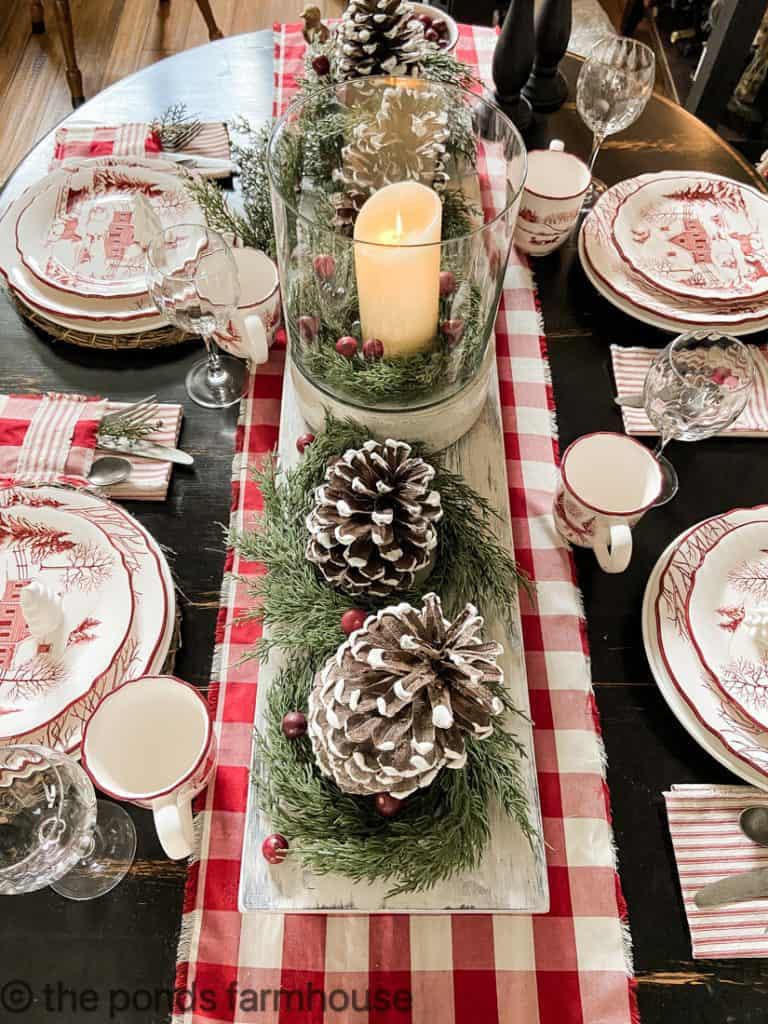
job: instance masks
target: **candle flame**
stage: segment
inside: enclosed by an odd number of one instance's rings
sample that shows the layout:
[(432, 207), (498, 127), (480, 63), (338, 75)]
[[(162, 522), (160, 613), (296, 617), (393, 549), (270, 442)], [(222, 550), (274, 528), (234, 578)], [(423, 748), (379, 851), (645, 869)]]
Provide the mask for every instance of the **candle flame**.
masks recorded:
[(387, 229), (381, 233), (380, 240), (381, 244), (395, 245), (401, 242), (404, 234), (403, 222), (399, 207), (395, 213), (395, 224), (393, 229)]

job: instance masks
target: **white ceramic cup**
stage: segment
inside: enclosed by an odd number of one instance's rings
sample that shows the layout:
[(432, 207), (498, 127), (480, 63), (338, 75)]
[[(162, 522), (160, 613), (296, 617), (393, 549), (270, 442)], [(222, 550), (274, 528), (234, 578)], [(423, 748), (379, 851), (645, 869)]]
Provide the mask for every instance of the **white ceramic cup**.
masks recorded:
[(82, 743), (82, 765), (96, 786), (109, 796), (152, 810), (158, 837), (167, 855), (172, 859), (182, 859), (192, 853), (193, 837), (191, 801), (207, 785), (215, 764), (216, 742), (205, 699), (191, 686), (173, 676), (145, 676), (126, 682), (103, 697), (85, 726)]
[(546, 255), (563, 244), (577, 221), (585, 195), (591, 182), (591, 175), (586, 163), (575, 155), (565, 152), (563, 141), (553, 140), (548, 150), (533, 150), (528, 153), (528, 170), (515, 229), (514, 242), (519, 249), (532, 255)]
[(632, 529), (648, 509), (654, 505), (662, 490), (662, 475), (657, 461), (651, 451), (635, 439), (621, 434), (602, 432), (585, 435), (573, 442), (562, 456), (559, 482), (553, 505), (553, 514), (556, 527), (564, 538), (575, 545), (592, 548), (601, 568), (608, 573), (623, 572), (629, 564), (632, 552)]
[(231, 250), (238, 269), (240, 285), (240, 298), (237, 309), (231, 318), (228, 329), (216, 332), (216, 340), (227, 353), (249, 360), (255, 366), (267, 361), (276, 330), (281, 321), (280, 295), (278, 271), (274, 262), (263, 251), (244, 247)]

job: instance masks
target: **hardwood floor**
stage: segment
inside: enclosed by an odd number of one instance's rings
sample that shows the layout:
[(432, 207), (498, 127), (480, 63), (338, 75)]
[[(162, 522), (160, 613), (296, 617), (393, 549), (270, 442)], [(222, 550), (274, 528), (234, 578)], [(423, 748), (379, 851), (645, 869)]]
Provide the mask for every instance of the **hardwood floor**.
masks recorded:
[[(71, 0), (77, 54), (87, 97), (140, 68), (175, 53), (208, 42), (207, 30), (194, 0)], [(31, 3), (27, 0), (0, 0), (0, 184), (37, 140), (72, 109), (64, 71), (64, 63), (52, 2), (45, 0), (46, 30), (42, 35), (31, 33)], [(220, 30), (227, 36), (269, 27), (276, 21), (291, 17), (302, 8), (301, 0), (211, 0)], [(335, 16), (343, 7), (343, 0), (314, 0), (328, 16)]]

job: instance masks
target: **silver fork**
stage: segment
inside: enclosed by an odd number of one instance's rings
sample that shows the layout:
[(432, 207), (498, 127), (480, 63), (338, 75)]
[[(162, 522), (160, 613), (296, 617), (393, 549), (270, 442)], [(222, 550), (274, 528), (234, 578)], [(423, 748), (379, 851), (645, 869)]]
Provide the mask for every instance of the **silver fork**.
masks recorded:
[(149, 406), (157, 407), (157, 395), (151, 394), (133, 404), (106, 414), (101, 418), (101, 423), (112, 423), (117, 420), (123, 420), (129, 418), (133, 415), (140, 412), (145, 408)]

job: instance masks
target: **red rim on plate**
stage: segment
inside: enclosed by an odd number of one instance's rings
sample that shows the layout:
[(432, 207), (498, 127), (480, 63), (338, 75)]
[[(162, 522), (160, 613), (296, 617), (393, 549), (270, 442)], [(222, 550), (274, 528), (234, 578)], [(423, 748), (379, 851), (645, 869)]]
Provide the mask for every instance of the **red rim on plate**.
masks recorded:
[[(630, 269), (656, 291), (683, 299), (705, 301), (726, 307), (743, 302), (765, 299), (768, 294), (768, 272), (764, 277), (764, 285), (744, 295), (722, 295), (723, 287), (711, 287), (695, 291), (680, 285), (661, 274), (655, 277), (640, 265), (626, 249), (617, 230), (617, 222), (622, 215), (626, 217), (628, 204), (642, 192), (667, 182), (682, 181), (702, 181), (714, 187), (727, 186), (750, 195), (766, 204), (768, 219), (768, 199), (752, 188), (719, 175), (678, 172), (675, 176), (669, 172), (664, 172), (643, 182), (620, 200), (611, 218), (611, 235), (615, 249)], [(695, 245), (698, 236), (695, 231), (696, 223), (687, 227), (686, 237), (690, 236), (691, 244)], [(751, 233), (759, 235), (758, 231)]]

